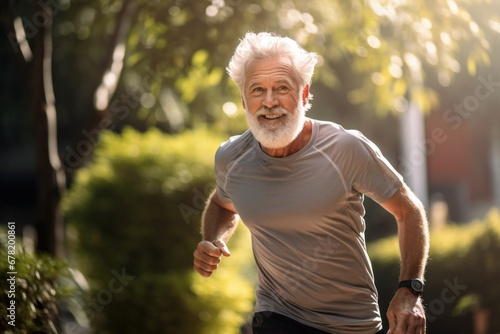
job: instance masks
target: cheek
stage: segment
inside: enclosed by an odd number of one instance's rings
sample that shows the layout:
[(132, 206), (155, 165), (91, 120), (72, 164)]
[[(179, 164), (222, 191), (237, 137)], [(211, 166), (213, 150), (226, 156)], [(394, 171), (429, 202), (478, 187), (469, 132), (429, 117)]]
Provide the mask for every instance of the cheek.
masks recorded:
[(257, 110), (261, 108), (262, 104), (262, 102), (255, 98), (250, 98), (246, 100), (246, 111), (253, 113), (255, 113)]
[(290, 96), (290, 97), (283, 101), (284, 107), (285, 105), (288, 110), (293, 110), (299, 105), (297, 104), (301, 104), (302, 101), (297, 97), (299, 96)]

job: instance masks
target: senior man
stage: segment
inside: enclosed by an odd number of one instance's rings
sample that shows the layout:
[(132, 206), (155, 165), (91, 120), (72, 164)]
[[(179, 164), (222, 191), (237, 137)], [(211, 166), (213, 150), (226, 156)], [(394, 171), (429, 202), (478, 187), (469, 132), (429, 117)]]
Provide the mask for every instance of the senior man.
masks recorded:
[(310, 85), (318, 55), (306, 51), (293, 40), (268, 33), (248, 33), (240, 42), (228, 66), (228, 73), (240, 89), (249, 129), (240, 136), (233, 137), (221, 145), (215, 156), (216, 188), (208, 200), (202, 220), (202, 239), (194, 253), (194, 270), (207, 278), (217, 269), (222, 257), (231, 255), (226, 244), (241, 219), (251, 232), (253, 251), (258, 270), (255, 311), (252, 327), (255, 334), (335, 333), (339, 334), (358, 333), (366, 334), (383, 333), (377, 292), (364, 238), (365, 226), (363, 200), (365, 195), (375, 200), (396, 218), (401, 256), (399, 288), (397, 278), (383, 277), (395, 280), (395, 293), (387, 313), (390, 334), (425, 334), (426, 321), (421, 296), (429, 245), (428, 226), (423, 206), (375, 145), (358, 131), (348, 130), (337, 124), (305, 117), (310, 106)]

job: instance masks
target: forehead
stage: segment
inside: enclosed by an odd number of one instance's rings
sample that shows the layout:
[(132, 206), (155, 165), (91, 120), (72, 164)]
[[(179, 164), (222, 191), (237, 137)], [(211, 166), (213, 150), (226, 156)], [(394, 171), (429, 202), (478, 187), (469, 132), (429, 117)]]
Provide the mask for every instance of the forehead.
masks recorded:
[(283, 57), (276, 57), (272, 58), (255, 60), (248, 65), (246, 72), (246, 86), (257, 83), (264, 83), (264, 81), (280, 81), (287, 80), (292, 83), (296, 83), (293, 69), (290, 59)]

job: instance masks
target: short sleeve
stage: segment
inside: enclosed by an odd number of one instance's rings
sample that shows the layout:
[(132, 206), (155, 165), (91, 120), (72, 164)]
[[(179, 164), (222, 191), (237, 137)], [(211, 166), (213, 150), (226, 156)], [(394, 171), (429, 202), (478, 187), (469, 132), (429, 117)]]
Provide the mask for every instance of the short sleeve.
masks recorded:
[(227, 178), (227, 163), (226, 163), (222, 153), (223, 149), (223, 144), (218, 149), (215, 155), (215, 170), (216, 188), (216, 192), (219, 198), (225, 202), (231, 202), (231, 200), (225, 189)]
[(352, 154), (350, 163), (352, 186), (357, 191), (364, 194), (379, 203), (381, 203), (391, 198), (403, 184), (403, 178), (394, 168), (383, 155), (378, 147), (361, 133), (357, 131), (349, 130), (348, 132), (352, 135), (351, 142)]

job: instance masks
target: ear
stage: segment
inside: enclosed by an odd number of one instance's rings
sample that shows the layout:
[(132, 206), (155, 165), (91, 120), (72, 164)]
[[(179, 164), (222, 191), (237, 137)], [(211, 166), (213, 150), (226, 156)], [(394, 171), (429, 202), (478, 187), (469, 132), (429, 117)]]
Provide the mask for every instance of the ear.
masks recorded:
[(302, 93), (302, 101), (304, 106), (308, 103), (309, 95), (309, 91), (310, 85), (308, 84), (303, 88)]
[(245, 101), (243, 95), (241, 98), (242, 105), (244, 110), (246, 110), (246, 106)]

